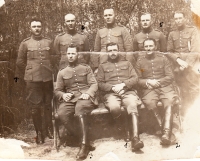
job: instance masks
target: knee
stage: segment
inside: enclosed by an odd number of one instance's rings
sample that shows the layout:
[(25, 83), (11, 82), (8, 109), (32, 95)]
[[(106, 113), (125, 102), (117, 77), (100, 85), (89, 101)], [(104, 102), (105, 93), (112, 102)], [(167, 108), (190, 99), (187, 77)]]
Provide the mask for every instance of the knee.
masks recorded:
[(156, 108), (157, 104), (158, 103), (154, 100), (144, 100), (143, 102), (146, 108), (147, 107), (149, 109), (151, 109)]

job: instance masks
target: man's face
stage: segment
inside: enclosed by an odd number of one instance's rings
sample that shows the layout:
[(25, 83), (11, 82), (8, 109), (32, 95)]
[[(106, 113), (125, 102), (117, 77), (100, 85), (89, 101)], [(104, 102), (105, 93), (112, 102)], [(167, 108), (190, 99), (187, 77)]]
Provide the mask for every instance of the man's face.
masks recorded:
[(178, 27), (180, 27), (184, 25), (185, 23), (185, 19), (182, 13), (175, 13), (174, 17), (175, 23), (177, 26)]
[(148, 51), (147, 54), (152, 54), (153, 52), (153, 50), (154, 52), (156, 47), (154, 41), (152, 40), (148, 40), (144, 42), (144, 47), (145, 51)]
[(114, 46), (108, 46), (107, 49), (108, 54), (111, 59), (116, 59), (118, 56), (118, 46), (116, 45), (112, 45)]
[(113, 24), (115, 22), (115, 18), (114, 11), (113, 9), (108, 9), (104, 10), (104, 20), (105, 20), (107, 24)]
[(141, 18), (141, 24), (142, 28), (145, 28), (143, 29), (148, 28), (152, 25), (151, 19), (151, 15), (149, 14), (145, 14), (147, 15), (142, 15)]
[(72, 63), (76, 61), (78, 58), (78, 54), (76, 50), (76, 48), (68, 48), (67, 51), (67, 57), (68, 61)]
[(31, 24), (31, 28), (30, 26), (31, 33), (35, 36), (40, 36), (42, 32), (42, 26), (41, 22), (37, 21), (32, 21)]
[(73, 14), (69, 14), (65, 16), (65, 23), (68, 30), (74, 30), (75, 29), (76, 21), (75, 20), (75, 16)]

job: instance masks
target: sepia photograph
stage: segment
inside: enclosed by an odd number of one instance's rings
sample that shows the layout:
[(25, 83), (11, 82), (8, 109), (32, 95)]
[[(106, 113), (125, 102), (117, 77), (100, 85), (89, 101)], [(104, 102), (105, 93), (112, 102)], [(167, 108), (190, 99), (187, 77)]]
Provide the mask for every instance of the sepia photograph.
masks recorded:
[(0, 161), (15, 160), (48, 161), (141, 161), (200, 160), (200, 0), (0, 0)]

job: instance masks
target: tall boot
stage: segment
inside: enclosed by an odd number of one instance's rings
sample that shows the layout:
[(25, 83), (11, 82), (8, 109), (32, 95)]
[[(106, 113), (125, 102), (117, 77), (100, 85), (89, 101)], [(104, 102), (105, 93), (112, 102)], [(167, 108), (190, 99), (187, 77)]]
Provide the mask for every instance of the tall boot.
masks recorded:
[(144, 145), (142, 141), (140, 141), (138, 131), (138, 116), (134, 113), (131, 114), (132, 126), (132, 138), (131, 143), (132, 151), (136, 150), (140, 150), (139, 149), (144, 147)]
[(41, 107), (40, 111), (40, 115), (39, 115), (41, 119), (40, 123), (41, 125), (41, 131), (40, 129), (41, 132), (43, 143), (46, 135), (46, 122), (45, 111), (44, 107)]
[(36, 138), (36, 142), (37, 144), (44, 143), (44, 139), (42, 135), (41, 119), (40, 112), (39, 108), (32, 108), (31, 111), (33, 122), (35, 128), (36, 134), (37, 135)]
[(91, 149), (91, 146), (89, 144), (88, 129), (87, 120), (85, 119), (87, 119), (85, 115), (79, 115), (78, 117), (81, 129), (82, 135), (82, 140), (80, 149), (76, 157), (78, 158), (76, 159), (86, 159)]
[(172, 128), (173, 117), (172, 108), (173, 107), (170, 106), (166, 107), (165, 114), (164, 123), (163, 130), (163, 134), (161, 138), (161, 144), (164, 145), (168, 145), (172, 142), (170, 140)]
[(53, 139), (53, 131), (52, 116), (52, 111), (50, 103), (49, 105), (45, 105), (45, 124), (46, 128), (45, 126), (46, 134), (49, 138), (49, 139)]
[(130, 135), (129, 122), (129, 116), (127, 112), (125, 110), (123, 119), (124, 121), (125, 135), (125, 139), (124, 137), (125, 142), (130, 142)]
[(162, 119), (160, 115), (157, 107), (153, 109), (152, 110), (152, 111), (154, 115), (159, 126), (159, 129), (156, 128), (156, 133), (157, 135), (161, 135), (162, 133)]

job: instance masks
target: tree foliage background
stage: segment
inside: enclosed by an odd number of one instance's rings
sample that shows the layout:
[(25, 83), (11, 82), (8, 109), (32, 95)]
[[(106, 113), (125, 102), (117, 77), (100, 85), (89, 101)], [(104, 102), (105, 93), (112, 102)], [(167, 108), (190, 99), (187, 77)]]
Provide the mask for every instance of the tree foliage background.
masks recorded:
[[(94, 34), (99, 28), (104, 26), (103, 14), (103, 10), (107, 8), (113, 8), (117, 16), (117, 22), (127, 27), (133, 36), (140, 30), (139, 16), (144, 12), (148, 12), (153, 15), (154, 23), (154, 27), (162, 31), (167, 37), (169, 32), (173, 29), (173, 20), (172, 22), (173, 13), (177, 10), (181, 10), (185, 11), (189, 21), (191, 22), (190, 2), (185, 0), (6, 0), (4, 6), (0, 8), (0, 60), (5, 60), (9, 61), (8, 70), (9, 83), (8, 88), (8, 98), (10, 102), (4, 110), (10, 111), (13, 116), (14, 122), (18, 123), (27, 117), (26, 112), (27, 108), (25, 102), (24, 85), (23, 80), (16, 85), (13, 80), (15, 68), (15, 63), (17, 55), (17, 50), (21, 41), (30, 35), (28, 23), (31, 17), (37, 15), (44, 20), (44, 35), (54, 39), (56, 35), (64, 30), (64, 15), (68, 13), (72, 13), (76, 15), (78, 22), (77, 29), (81, 31), (81, 27), (86, 22), (90, 22), (90, 29)], [(1, 117), (0, 124), (3, 125)], [(161, 27), (159, 23), (163, 22)], [(1, 95), (5, 94), (1, 92)]]

